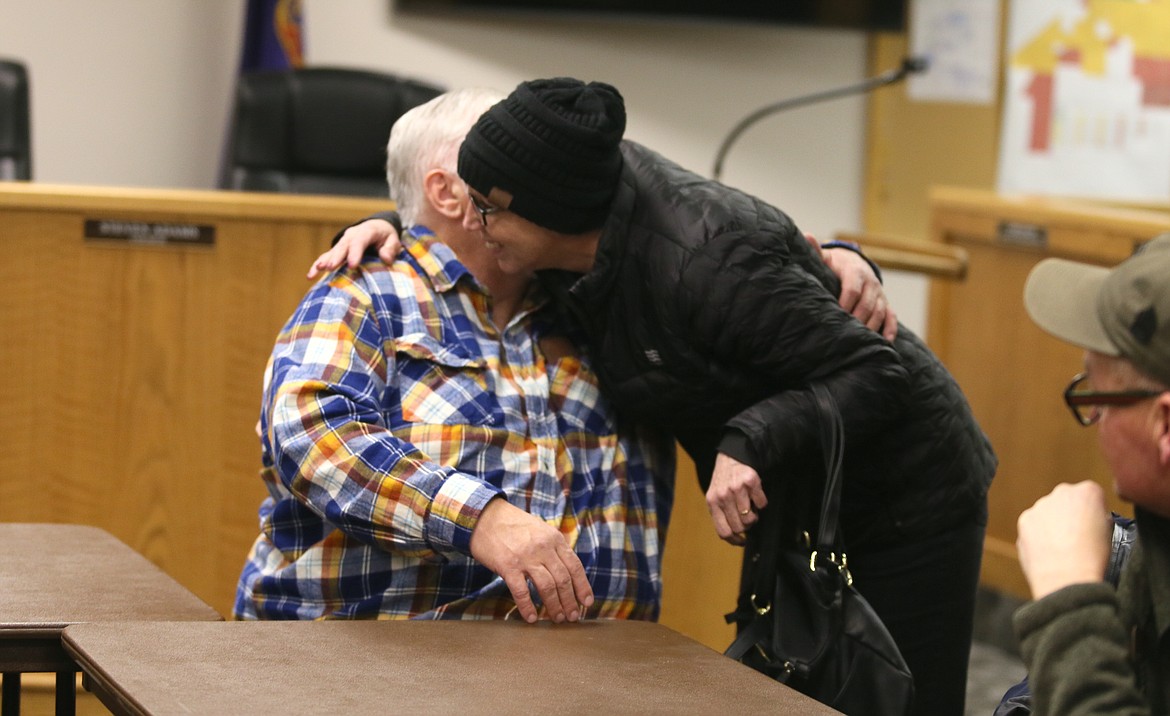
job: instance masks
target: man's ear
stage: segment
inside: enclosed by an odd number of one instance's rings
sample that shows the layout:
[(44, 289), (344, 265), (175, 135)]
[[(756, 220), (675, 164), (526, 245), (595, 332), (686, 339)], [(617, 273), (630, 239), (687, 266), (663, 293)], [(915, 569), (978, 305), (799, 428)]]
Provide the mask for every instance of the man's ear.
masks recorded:
[(1165, 391), (1155, 398), (1154, 415), (1151, 428), (1158, 448), (1160, 463), (1164, 468), (1170, 467), (1170, 391)]
[(440, 169), (432, 169), (423, 177), (423, 191), (427, 202), (442, 216), (457, 221), (461, 221), (467, 202), (464, 188), (461, 182), (450, 173)]

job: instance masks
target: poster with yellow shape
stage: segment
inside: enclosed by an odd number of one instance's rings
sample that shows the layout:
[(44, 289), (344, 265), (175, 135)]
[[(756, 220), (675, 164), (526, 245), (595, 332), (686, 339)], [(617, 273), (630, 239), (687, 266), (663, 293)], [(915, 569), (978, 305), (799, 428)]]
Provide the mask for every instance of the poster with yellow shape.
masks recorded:
[(1170, 0), (1012, 0), (1008, 31), (1008, 62), (1001, 133), (998, 189), (1002, 192), (1059, 195), (1128, 202), (1159, 203), (1170, 201)]

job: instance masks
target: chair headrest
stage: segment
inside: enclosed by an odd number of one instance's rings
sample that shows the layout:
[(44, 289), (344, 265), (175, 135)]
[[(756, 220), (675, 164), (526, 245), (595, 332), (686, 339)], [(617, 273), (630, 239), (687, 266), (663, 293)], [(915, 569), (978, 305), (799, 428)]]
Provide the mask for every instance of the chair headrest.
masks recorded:
[(30, 108), (28, 75), (23, 63), (0, 59), (0, 179), (31, 179)]
[(429, 85), (380, 73), (359, 70), (328, 68), (310, 68), (288, 71), (247, 73), (241, 76), (238, 85), (233, 161), (239, 167), (328, 175), (365, 176), (384, 178), (385, 147), (392, 125), (406, 111), (438, 95), (442, 90)]

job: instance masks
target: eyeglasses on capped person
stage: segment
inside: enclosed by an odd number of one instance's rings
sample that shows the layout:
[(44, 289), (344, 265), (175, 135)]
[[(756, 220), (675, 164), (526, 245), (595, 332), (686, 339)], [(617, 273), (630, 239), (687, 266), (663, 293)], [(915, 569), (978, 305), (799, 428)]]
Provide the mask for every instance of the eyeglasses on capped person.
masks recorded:
[(1119, 391), (1095, 391), (1084, 389), (1083, 385), (1087, 378), (1086, 374), (1082, 373), (1075, 376), (1063, 394), (1064, 399), (1079, 424), (1088, 427), (1100, 419), (1102, 407), (1125, 407), (1159, 396), (1165, 391), (1142, 389)]
[(500, 207), (491, 205), (486, 203), (474, 194), (469, 192), (469, 195), (472, 207), (477, 211), (480, 216), (483, 226), (487, 228), (487, 219), (488, 215), (504, 210)]

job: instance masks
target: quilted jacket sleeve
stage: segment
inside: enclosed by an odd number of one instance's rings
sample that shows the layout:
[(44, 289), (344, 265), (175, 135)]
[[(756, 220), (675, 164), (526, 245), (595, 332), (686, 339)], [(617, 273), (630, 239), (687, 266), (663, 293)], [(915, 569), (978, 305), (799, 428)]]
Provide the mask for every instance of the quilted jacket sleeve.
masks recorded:
[(767, 389), (763, 398), (727, 421), (720, 450), (734, 455), (732, 444), (747, 442), (749, 463), (760, 473), (777, 471), (800, 448), (817, 443), (819, 434), (816, 407), (809, 385), (817, 381), (828, 387), (840, 407), (845, 424), (847, 443), (880, 432), (885, 424), (898, 418), (908, 393), (909, 377), (892, 346), (841, 309), (830, 291), (785, 251), (777, 250), (777, 238), (760, 233), (753, 235), (728, 235), (711, 242), (692, 258), (683, 272), (684, 311), (696, 341), (709, 346), (715, 361), (758, 376)]

